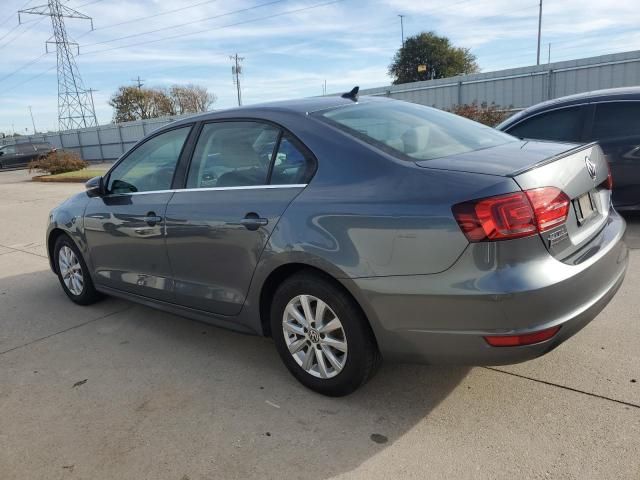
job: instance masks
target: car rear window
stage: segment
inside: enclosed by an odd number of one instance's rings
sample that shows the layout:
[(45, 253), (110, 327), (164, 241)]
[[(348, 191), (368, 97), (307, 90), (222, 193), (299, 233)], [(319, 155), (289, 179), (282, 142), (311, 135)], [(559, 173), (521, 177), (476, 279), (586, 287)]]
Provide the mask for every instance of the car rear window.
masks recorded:
[(428, 160), (492, 147), (517, 140), (516, 138), (479, 123), (437, 109), (400, 101), (382, 102), (359, 103), (316, 112), (316, 116), (352, 135), (399, 158), (407, 160)]

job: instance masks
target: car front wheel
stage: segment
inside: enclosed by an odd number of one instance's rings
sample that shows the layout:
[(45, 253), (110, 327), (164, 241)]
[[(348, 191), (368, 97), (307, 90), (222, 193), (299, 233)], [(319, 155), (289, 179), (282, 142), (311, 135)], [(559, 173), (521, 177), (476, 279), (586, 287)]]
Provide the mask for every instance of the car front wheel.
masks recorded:
[(56, 270), (61, 286), (69, 298), (76, 303), (82, 305), (88, 305), (93, 303), (100, 299), (101, 295), (96, 291), (83, 258), (77, 247), (71, 239), (65, 235), (61, 235), (57, 240), (54, 247), (54, 259)]
[(280, 356), (289, 370), (302, 384), (315, 391), (330, 396), (341, 396), (351, 393), (367, 381), (375, 372), (381, 358), (371, 330), (363, 313), (350, 295), (332, 281), (318, 274), (302, 272), (290, 277), (281, 284), (274, 295), (271, 311), (271, 332)]

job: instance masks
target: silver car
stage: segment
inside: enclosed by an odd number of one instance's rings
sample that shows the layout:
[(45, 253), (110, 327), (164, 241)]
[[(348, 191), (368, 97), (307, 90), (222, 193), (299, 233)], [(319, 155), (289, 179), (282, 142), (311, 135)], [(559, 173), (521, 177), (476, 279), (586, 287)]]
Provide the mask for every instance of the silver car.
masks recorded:
[(622, 240), (626, 222), (611, 208), (608, 166), (598, 145), (523, 141), (468, 120), (432, 108), (381, 98), (360, 98), (353, 92), (345, 95), (259, 105), (201, 115), (175, 122), (151, 134), (122, 156), (104, 176), (88, 181), (86, 192), (75, 195), (50, 213), (47, 243), (52, 268), (69, 298), (79, 304), (93, 303), (103, 294), (118, 296), (201, 321), (247, 333), (271, 336), (286, 367), (306, 387), (336, 397), (354, 391), (372, 376), (382, 359), (425, 363), (506, 364), (527, 360), (548, 352), (589, 323), (611, 299), (624, 279), (628, 252)]

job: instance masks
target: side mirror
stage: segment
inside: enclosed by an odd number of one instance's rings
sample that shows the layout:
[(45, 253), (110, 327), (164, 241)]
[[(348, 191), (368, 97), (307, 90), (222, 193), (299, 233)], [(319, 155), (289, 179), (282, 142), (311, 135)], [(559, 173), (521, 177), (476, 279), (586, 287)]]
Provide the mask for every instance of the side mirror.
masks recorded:
[(2, 150), (0, 150), (0, 156), (4, 155), (5, 152)]
[(104, 195), (105, 191), (104, 184), (104, 180), (102, 176), (97, 176), (92, 178), (85, 183), (86, 192), (89, 197), (99, 197)]

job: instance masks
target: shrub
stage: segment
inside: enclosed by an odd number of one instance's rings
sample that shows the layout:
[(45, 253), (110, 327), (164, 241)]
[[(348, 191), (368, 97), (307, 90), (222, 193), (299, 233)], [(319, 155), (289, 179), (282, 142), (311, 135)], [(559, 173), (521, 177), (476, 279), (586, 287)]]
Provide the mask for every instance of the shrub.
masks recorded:
[(29, 173), (33, 170), (42, 173), (48, 173), (52, 175), (80, 170), (89, 166), (88, 162), (85, 161), (75, 152), (60, 150), (50, 152), (46, 155), (30, 162), (29, 167)]
[(511, 112), (506, 111), (493, 103), (489, 105), (485, 102), (479, 105), (475, 102), (471, 104), (456, 105), (450, 110), (450, 112), (470, 119), (484, 124), (493, 127), (498, 124), (509, 116), (510, 116)]

